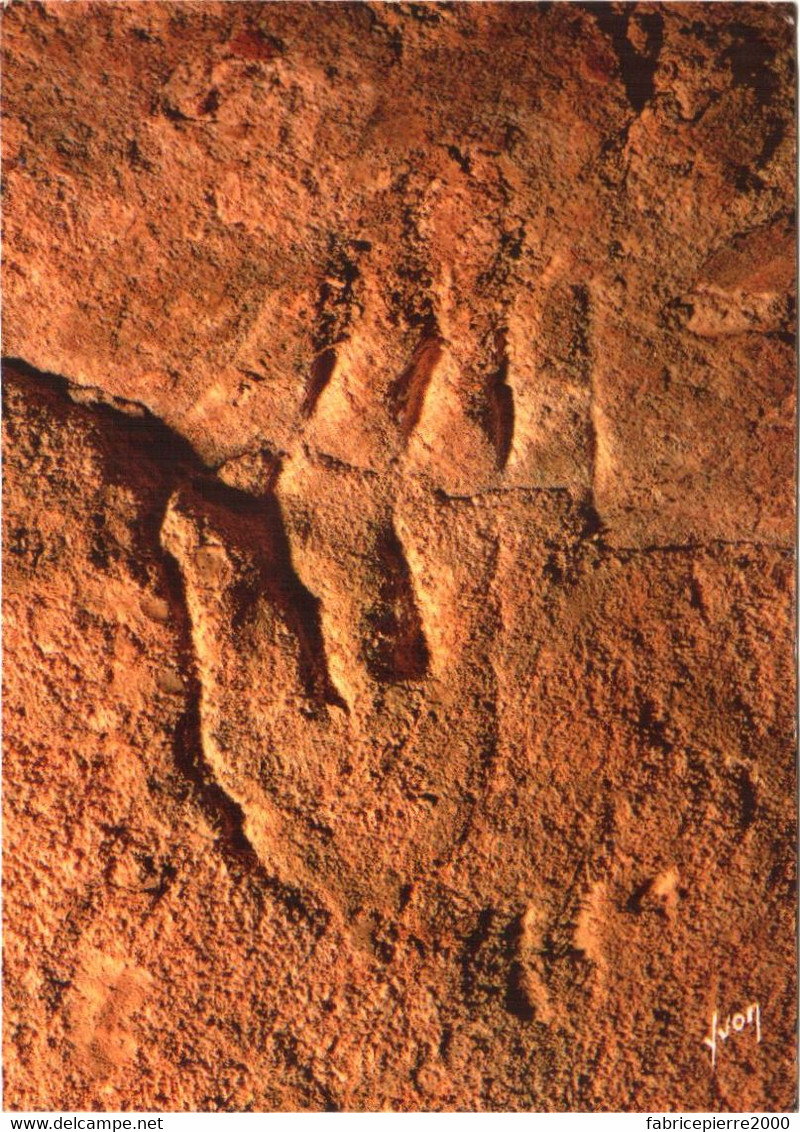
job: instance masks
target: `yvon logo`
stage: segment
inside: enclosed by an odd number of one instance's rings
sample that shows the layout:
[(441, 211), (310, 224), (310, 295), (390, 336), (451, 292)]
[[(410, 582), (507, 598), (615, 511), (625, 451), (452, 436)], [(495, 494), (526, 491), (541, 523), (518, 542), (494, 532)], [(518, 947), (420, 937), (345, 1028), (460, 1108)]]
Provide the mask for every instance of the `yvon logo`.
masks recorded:
[(703, 1044), (709, 1047), (711, 1054), (711, 1066), (713, 1071), (716, 1067), (718, 1048), (718, 1042), (726, 1042), (730, 1037), (741, 1033), (747, 1028), (754, 1028), (756, 1044), (761, 1042), (761, 1023), (760, 1004), (756, 1002), (748, 1005), (744, 1011), (728, 1015), (723, 1026), (720, 1022), (717, 1011), (713, 1011), (711, 1025), (711, 1035), (703, 1039)]

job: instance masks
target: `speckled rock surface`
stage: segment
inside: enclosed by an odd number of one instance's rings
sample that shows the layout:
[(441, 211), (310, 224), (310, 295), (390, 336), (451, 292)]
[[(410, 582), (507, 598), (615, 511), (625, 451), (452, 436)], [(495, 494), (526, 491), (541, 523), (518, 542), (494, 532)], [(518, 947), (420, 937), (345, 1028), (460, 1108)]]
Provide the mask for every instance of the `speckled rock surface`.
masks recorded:
[(3, 11), (4, 309), (4, 1102), (9, 1109), (268, 1110), (788, 1110), (795, 1102), (794, 444), (795, 440), (795, 8), (782, 4), (259, 4), (13, 3)]

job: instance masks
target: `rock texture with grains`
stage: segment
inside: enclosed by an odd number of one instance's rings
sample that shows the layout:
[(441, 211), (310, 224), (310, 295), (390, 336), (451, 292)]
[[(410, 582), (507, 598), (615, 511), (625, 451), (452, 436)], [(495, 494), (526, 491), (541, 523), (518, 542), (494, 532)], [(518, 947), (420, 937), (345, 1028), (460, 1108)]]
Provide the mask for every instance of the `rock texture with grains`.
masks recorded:
[(4, 580), (4, 1047), (6, 1107), (21, 1110), (779, 1110), (794, 1106), (795, 1054), (795, 119), (795, 6), (778, 3), (44, 3), (3, 8)]

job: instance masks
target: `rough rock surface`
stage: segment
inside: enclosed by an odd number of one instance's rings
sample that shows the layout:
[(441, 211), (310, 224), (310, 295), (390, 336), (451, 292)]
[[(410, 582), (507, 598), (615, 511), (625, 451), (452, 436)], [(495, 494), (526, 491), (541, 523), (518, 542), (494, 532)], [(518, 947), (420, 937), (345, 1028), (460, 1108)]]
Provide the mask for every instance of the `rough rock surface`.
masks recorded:
[(782, 4), (212, 4), (13, 3), (3, 12), (5, 562), (4, 945), (5, 1106), (14, 1109), (258, 1110), (789, 1109), (795, 1101), (794, 518), (794, 7)]

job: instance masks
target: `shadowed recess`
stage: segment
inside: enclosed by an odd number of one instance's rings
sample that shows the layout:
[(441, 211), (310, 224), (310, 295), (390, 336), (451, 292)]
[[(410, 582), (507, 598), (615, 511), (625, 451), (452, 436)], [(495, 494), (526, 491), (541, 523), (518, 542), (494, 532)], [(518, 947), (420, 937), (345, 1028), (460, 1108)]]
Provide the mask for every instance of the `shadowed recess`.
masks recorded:
[(444, 342), (434, 318), (430, 319), (426, 324), (419, 342), (406, 369), (397, 377), (390, 387), (388, 394), (391, 407), (400, 425), (403, 437), (407, 442), (419, 422), (427, 391), (436, 367), (443, 356)]
[(422, 679), (428, 671), (429, 652), (416, 602), (411, 575), (400, 541), (392, 526), (381, 529), (375, 545), (375, 557), (381, 576), (378, 599), (367, 615), (368, 643), (365, 650), (367, 667), (374, 679), (388, 683)]
[(487, 389), (487, 419), (488, 429), (495, 452), (498, 470), (503, 470), (506, 466), (512, 449), (515, 423), (515, 413), (513, 391), (508, 382), (509, 368), (509, 359), (507, 345), (507, 330), (497, 332), (495, 343), (496, 357), (496, 368), (489, 378)]
[(335, 705), (347, 711), (347, 705), (336, 689), (330, 676), (321, 625), (320, 602), (303, 584), (293, 565), (290, 545), (280, 505), (276, 497), (270, 494), (257, 498), (214, 479), (197, 479), (192, 486), (214, 523), (223, 531), (230, 546), (244, 548), (253, 567), (239, 578), (234, 597), (236, 624), (239, 629), (243, 626), (254, 603), (262, 594), (266, 595), (279, 612), (298, 642), (300, 651), (300, 678), (307, 698), (319, 705)]
[(301, 409), (302, 416), (308, 419), (313, 415), (320, 398), (332, 378), (337, 363), (337, 355), (334, 347), (328, 347), (319, 354), (312, 363), (310, 369), (310, 375)]
[(645, 42), (641, 51), (636, 48), (629, 35), (629, 27), (633, 12), (631, 6), (625, 4), (620, 11), (608, 3), (586, 3), (581, 6), (593, 15), (599, 27), (609, 38), (617, 58), (620, 74), (628, 100), (635, 113), (639, 114), (652, 99), (655, 91), (654, 77), (664, 37), (664, 19), (658, 12), (637, 11), (636, 16), (644, 32)]

